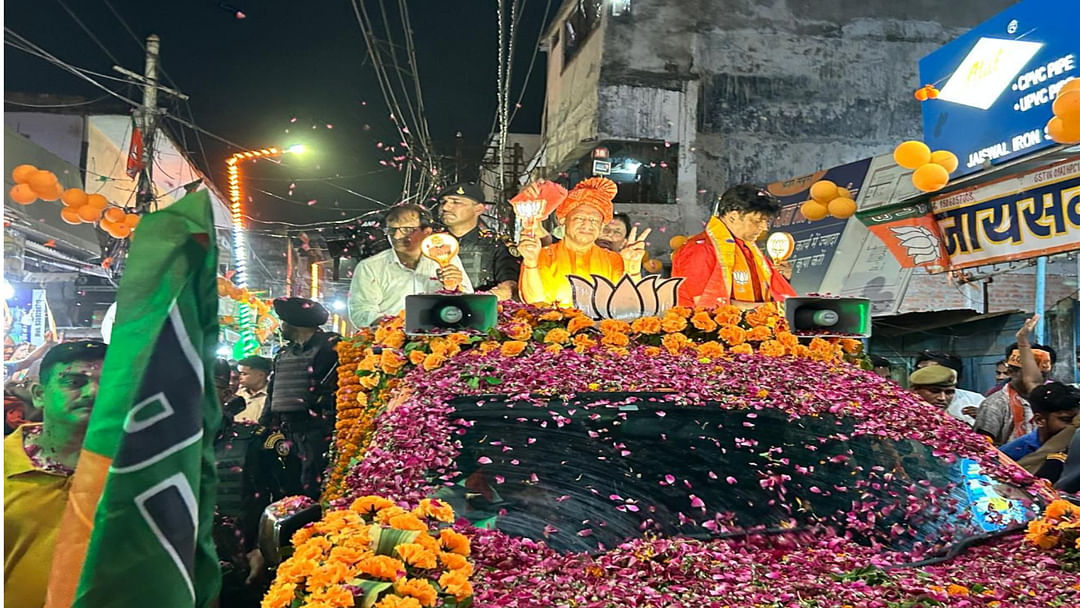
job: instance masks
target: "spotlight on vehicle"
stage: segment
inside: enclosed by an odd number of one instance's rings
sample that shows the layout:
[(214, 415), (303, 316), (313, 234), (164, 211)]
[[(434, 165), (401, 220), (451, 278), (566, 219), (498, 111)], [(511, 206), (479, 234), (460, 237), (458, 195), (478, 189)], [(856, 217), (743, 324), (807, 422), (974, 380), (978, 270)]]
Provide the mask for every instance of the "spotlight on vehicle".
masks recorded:
[(342, 299), (337, 299), (332, 302), (332, 306), (333, 310), (340, 312), (346, 310), (346, 304)]
[(307, 148), (302, 144), (295, 144), (288, 147), (286, 151), (293, 154), (302, 154), (306, 152)]

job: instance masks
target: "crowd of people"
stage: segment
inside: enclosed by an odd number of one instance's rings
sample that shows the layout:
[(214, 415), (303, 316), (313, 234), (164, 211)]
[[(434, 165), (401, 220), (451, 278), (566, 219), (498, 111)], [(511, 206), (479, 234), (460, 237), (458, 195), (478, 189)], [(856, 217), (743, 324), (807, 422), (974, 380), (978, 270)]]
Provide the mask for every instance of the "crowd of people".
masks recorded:
[[(318, 499), (334, 426), (338, 335), (321, 329), (330, 314), (314, 300), (293, 297), (274, 300), (284, 343), (273, 359), (250, 355), (235, 362), (218, 360), (214, 375), (224, 418), (215, 442), (219, 494), (214, 533), (225, 578), (220, 605), (256, 605), (269, 579), (257, 542), (259, 516), (270, 502), (299, 493)], [(354, 272), (349, 297), (349, 315), (355, 326), (367, 326), (403, 310), (405, 296), (453, 288), (463, 292), (488, 292), (503, 300), (573, 305), (567, 275), (641, 278), (648, 229), (639, 231), (627, 215), (613, 212), (614, 183), (594, 177), (563, 193), (555, 212), (558, 228), (529, 223), (517, 243), (510, 243), (479, 224), (486, 209), (480, 189), (473, 184), (452, 185), (439, 196), (438, 215), (443, 229), (456, 237), (461, 248), (447, 266), (422, 256), (421, 241), (438, 227), (426, 208), (416, 204), (392, 207), (384, 220), (391, 249), (361, 261)], [(38, 364), (36, 379), (5, 386), (5, 586), (9, 605), (42, 606), (53, 549), (97, 391), (107, 346), (97, 341), (54, 342), (50, 340), (24, 360), (4, 364), (7, 373)], [(951, 354), (927, 352), (915, 358), (909, 386), (915, 394), (981, 433), (1022, 466), (1070, 491), (1080, 490), (1080, 388), (1049, 379), (1055, 350), (1028, 340), (1035, 318), (1024, 325), (998, 365), (996, 386), (986, 396), (957, 388), (963, 361)], [(722, 194), (705, 229), (672, 256), (672, 275), (684, 278), (677, 297), (680, 305), (752, 307), (792, 295), (789, 266), (774, 263), (754, 245), (780, 210), (780, 201), (759, 187), (741, 184)], [(881, 357), (873, 357), (874, 371), (889, 377), (893, 363)]]

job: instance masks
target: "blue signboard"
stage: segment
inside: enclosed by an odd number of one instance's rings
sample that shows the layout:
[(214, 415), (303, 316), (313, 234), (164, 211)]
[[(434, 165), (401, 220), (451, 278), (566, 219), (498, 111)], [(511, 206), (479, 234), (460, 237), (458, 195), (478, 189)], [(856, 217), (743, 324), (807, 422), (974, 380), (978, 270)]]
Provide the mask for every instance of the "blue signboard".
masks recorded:
[(793, 271), (791, 282), (794, 289), (802, 295), (818, 292), (835, 252), (841, 236), (848, 220), (830, 217), (810, 223), (799, 211), (801, 204), (810, 198), (809, 190), (813, 183), (820, 180), (829, 180), (852, 191), (852, 197), (857, 197), (870, 165), (871, 159), (864, 159), (809, 176), (786, 182), (769, 183), (768, 190), (779, 198), (784, 205), (770, 227), (770, 231), (783, 231), (791, 234), (795, 242), (795, 249), (789, 261)]
[(1069, 80), (1080, 76), (1080, 36), (1076, 33), (1080, 19), (1080, 0), (1023, 0), (922, 59), (919, 64), (921, 84), (932, 84), (940, 91), (939, 98), (922, 102), (924, 141), (934, 150), (942, 149), (954, 152), (959, 157), (959, 167), (953, 178), (1055, 145), (1044, 130), (1052, 115), (1052, 103), (1061, 87)]

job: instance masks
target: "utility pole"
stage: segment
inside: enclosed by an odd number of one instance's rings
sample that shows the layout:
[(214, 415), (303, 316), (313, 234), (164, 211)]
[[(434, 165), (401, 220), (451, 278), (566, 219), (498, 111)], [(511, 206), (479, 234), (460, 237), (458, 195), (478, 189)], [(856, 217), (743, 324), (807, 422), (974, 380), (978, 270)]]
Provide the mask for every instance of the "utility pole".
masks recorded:
[(143, 104), (140, 110), (141, 118), (139, 126), (142, 132), (143, 145), (140, 163), (142, 167), (139, 176), (137, 211), (145, 212), (150, 211), (155, 200), (152, 177), (153, 149), (154, 148), (157, 106), (157, 71), (159, 59), (160, 39), (156, 34), (151, 34), (147, 39), (145, 48), (146, 54), (145, 59), (143, 89)]

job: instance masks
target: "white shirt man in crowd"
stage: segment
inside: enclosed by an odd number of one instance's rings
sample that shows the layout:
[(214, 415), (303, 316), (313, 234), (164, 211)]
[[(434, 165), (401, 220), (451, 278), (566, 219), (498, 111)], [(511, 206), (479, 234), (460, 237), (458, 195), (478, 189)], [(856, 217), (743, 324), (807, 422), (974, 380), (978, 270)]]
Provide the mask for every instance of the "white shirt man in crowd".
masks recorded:
[(397, 314), (405, 308), (405, 296), (440, 291), (452, 285), (465, 293), (473, 293), (473, 286), (456, 255), (447, 266), (441, 267), (434, 261), (421, 255), (421, 243), (432, 231), (428, 212), (420, 205), (406, 204), (393, 207), (386, 216), (386, 232), (391, 245), (390, 249), (360, 261), (354, 271), (348, 298), (350, 320), (358, 327), (364, 327), (384, 316)]
[(257, 423), (264, 407), (268, 392), (268, 379), (272, 364), (271, 360), (263, 357), (254, 356), (241, 359), (237, 364), (239, 379), (239, 387), (235, 394), (245, 400), (245, 408), (233, 418), (236, 422)]

